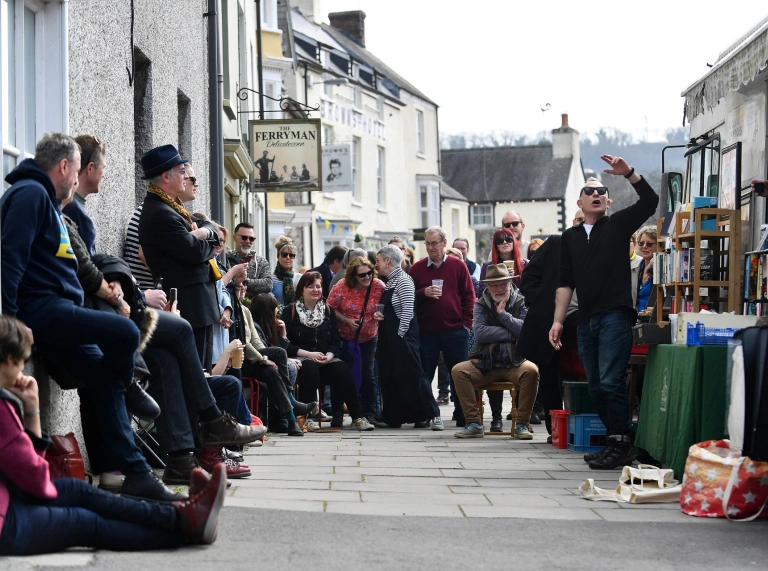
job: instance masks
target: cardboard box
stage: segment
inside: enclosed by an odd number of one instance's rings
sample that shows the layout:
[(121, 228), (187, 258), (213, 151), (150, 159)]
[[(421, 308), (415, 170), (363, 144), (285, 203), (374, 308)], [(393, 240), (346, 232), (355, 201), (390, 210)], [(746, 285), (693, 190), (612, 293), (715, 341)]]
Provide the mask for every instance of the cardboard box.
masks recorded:
[(741, 329), (753, 326), (757, 323), (757, 316), (752, 316), (725, 314), (693, 313), (694, 312), (679, 312), (677, 320), (677, 330), (675, 344), (680, 345), (686, 345), (687, 341), (687, 327), (688, 323), (695, 325), (700, 321), (705, 327), (718, 328), (728, 328)]

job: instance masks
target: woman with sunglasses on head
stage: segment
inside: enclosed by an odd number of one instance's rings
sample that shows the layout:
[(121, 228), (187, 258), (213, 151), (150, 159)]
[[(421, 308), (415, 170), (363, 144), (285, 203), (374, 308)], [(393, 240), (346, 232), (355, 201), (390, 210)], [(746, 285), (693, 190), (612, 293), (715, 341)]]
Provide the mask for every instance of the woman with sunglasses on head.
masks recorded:
[(303, 274), (294, 271), (293, 266), (296, 256), (296, 249), (290, 237), (281, 236), (274, 245), (277, 251), (278, 258), (274, 273), (272, 277), (273, 283), (272, 294), (277, 300), (281, 308), (293, 302), (295, 293), (295, 287)]
[(514, 261), (515, 285), (519, 285), (520, 275), (527, 262), (522, 256), (520, 250), (520, 242), (516, 238), (514, 232), (508, 228), (502, 228), (494, 232), (492, 242), (491, 259), (483, 264), (481, 271), (479, 290), (481, 295), (486, 286), (483, 282), (486, 276), (487, 269), (489, 265), (495, 265), (509, 261)]
[(632, 283), (636, 293), (636, 308), (639, 313), (654, 305), (655, 298), (651, 293), (653, 289), (653, 258), (657, 248), (657, 229), (652, 226), (647, 226), (642, 228), (638, 232), (639, 238), (637, 244), (637, 249), (642, 260), (639, 266), (635, 283)]
[[(355, 257), (348, 263), (343, 280), (339, 282), (331, 289), (326, 304), (335, 310), (339, 326), (339, 335), (342, 341), (351, 345), (356, 342), (360, 344), (360, 363), (351, 363), (353, 372), (356, 376), (355, 381), (363, 407), (363, 414), (371, 423), (375, 424), (379, 407), (377, 402), (376, 377), (374, 363), (378, 338), (378, 323), (373, 317), (386, 285), (376, 277), (375, 267), (367, 258)], [(362, 367), (355, 372), (355, 365)], [(334, 418), (334, 425), (341, 419)]]

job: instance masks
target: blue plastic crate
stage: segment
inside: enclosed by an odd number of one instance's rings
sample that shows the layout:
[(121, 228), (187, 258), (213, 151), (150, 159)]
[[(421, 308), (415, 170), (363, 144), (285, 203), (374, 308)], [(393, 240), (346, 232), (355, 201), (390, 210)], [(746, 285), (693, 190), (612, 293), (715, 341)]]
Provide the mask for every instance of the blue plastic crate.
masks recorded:
[(597, 414), (584, 413), (579, 415), (569, 415), (569, 432), (568, 449), (577, 452), (595, 452), (599, 451), (605, 447), (606, 437), (606, 429), (604, 425)]
[(733, 328), (719, 328), (705, 327), (701, 322), (697, 322), (695, 326), (691, 323), (687, 324), (687, 346), (714, 345), (727, 345), (729, 340), (733, 338), (735, 334), (738, 330)]

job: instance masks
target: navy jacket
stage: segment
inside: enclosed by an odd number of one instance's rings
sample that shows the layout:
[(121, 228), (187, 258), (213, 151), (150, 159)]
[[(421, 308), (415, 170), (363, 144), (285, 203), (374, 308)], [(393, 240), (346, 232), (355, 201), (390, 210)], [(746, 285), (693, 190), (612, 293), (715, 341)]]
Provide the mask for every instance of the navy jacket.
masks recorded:
[(2, 226), (1, 247), (2, 309), (5, 314), (16, 316), (25, 305), (52, 296), (68, 299), (81, 307), (83, 303), (83, 291), (77, 278), (77, 263), (63, 219), (52, 182), (45, 171), (32, 159), (25, 159), (5, 179), (11, 186), (5, 193), (0, 201), (0, 219)]

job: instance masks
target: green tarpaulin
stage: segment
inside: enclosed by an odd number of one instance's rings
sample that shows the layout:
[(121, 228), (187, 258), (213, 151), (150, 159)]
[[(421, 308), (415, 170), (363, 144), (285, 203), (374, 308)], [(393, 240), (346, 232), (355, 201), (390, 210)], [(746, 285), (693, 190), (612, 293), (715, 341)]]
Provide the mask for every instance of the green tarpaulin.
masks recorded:
[(659, 345), (650, 347), (644, 378), (640, 413), (635, 445), (646, 450), (655, 458), (674, 470), (676, 477), (681, 479), (690, 446), (701, 441), (724, 438), (725, 428), (727, 347), (712, 346), (692, 347), (673, 345)]

